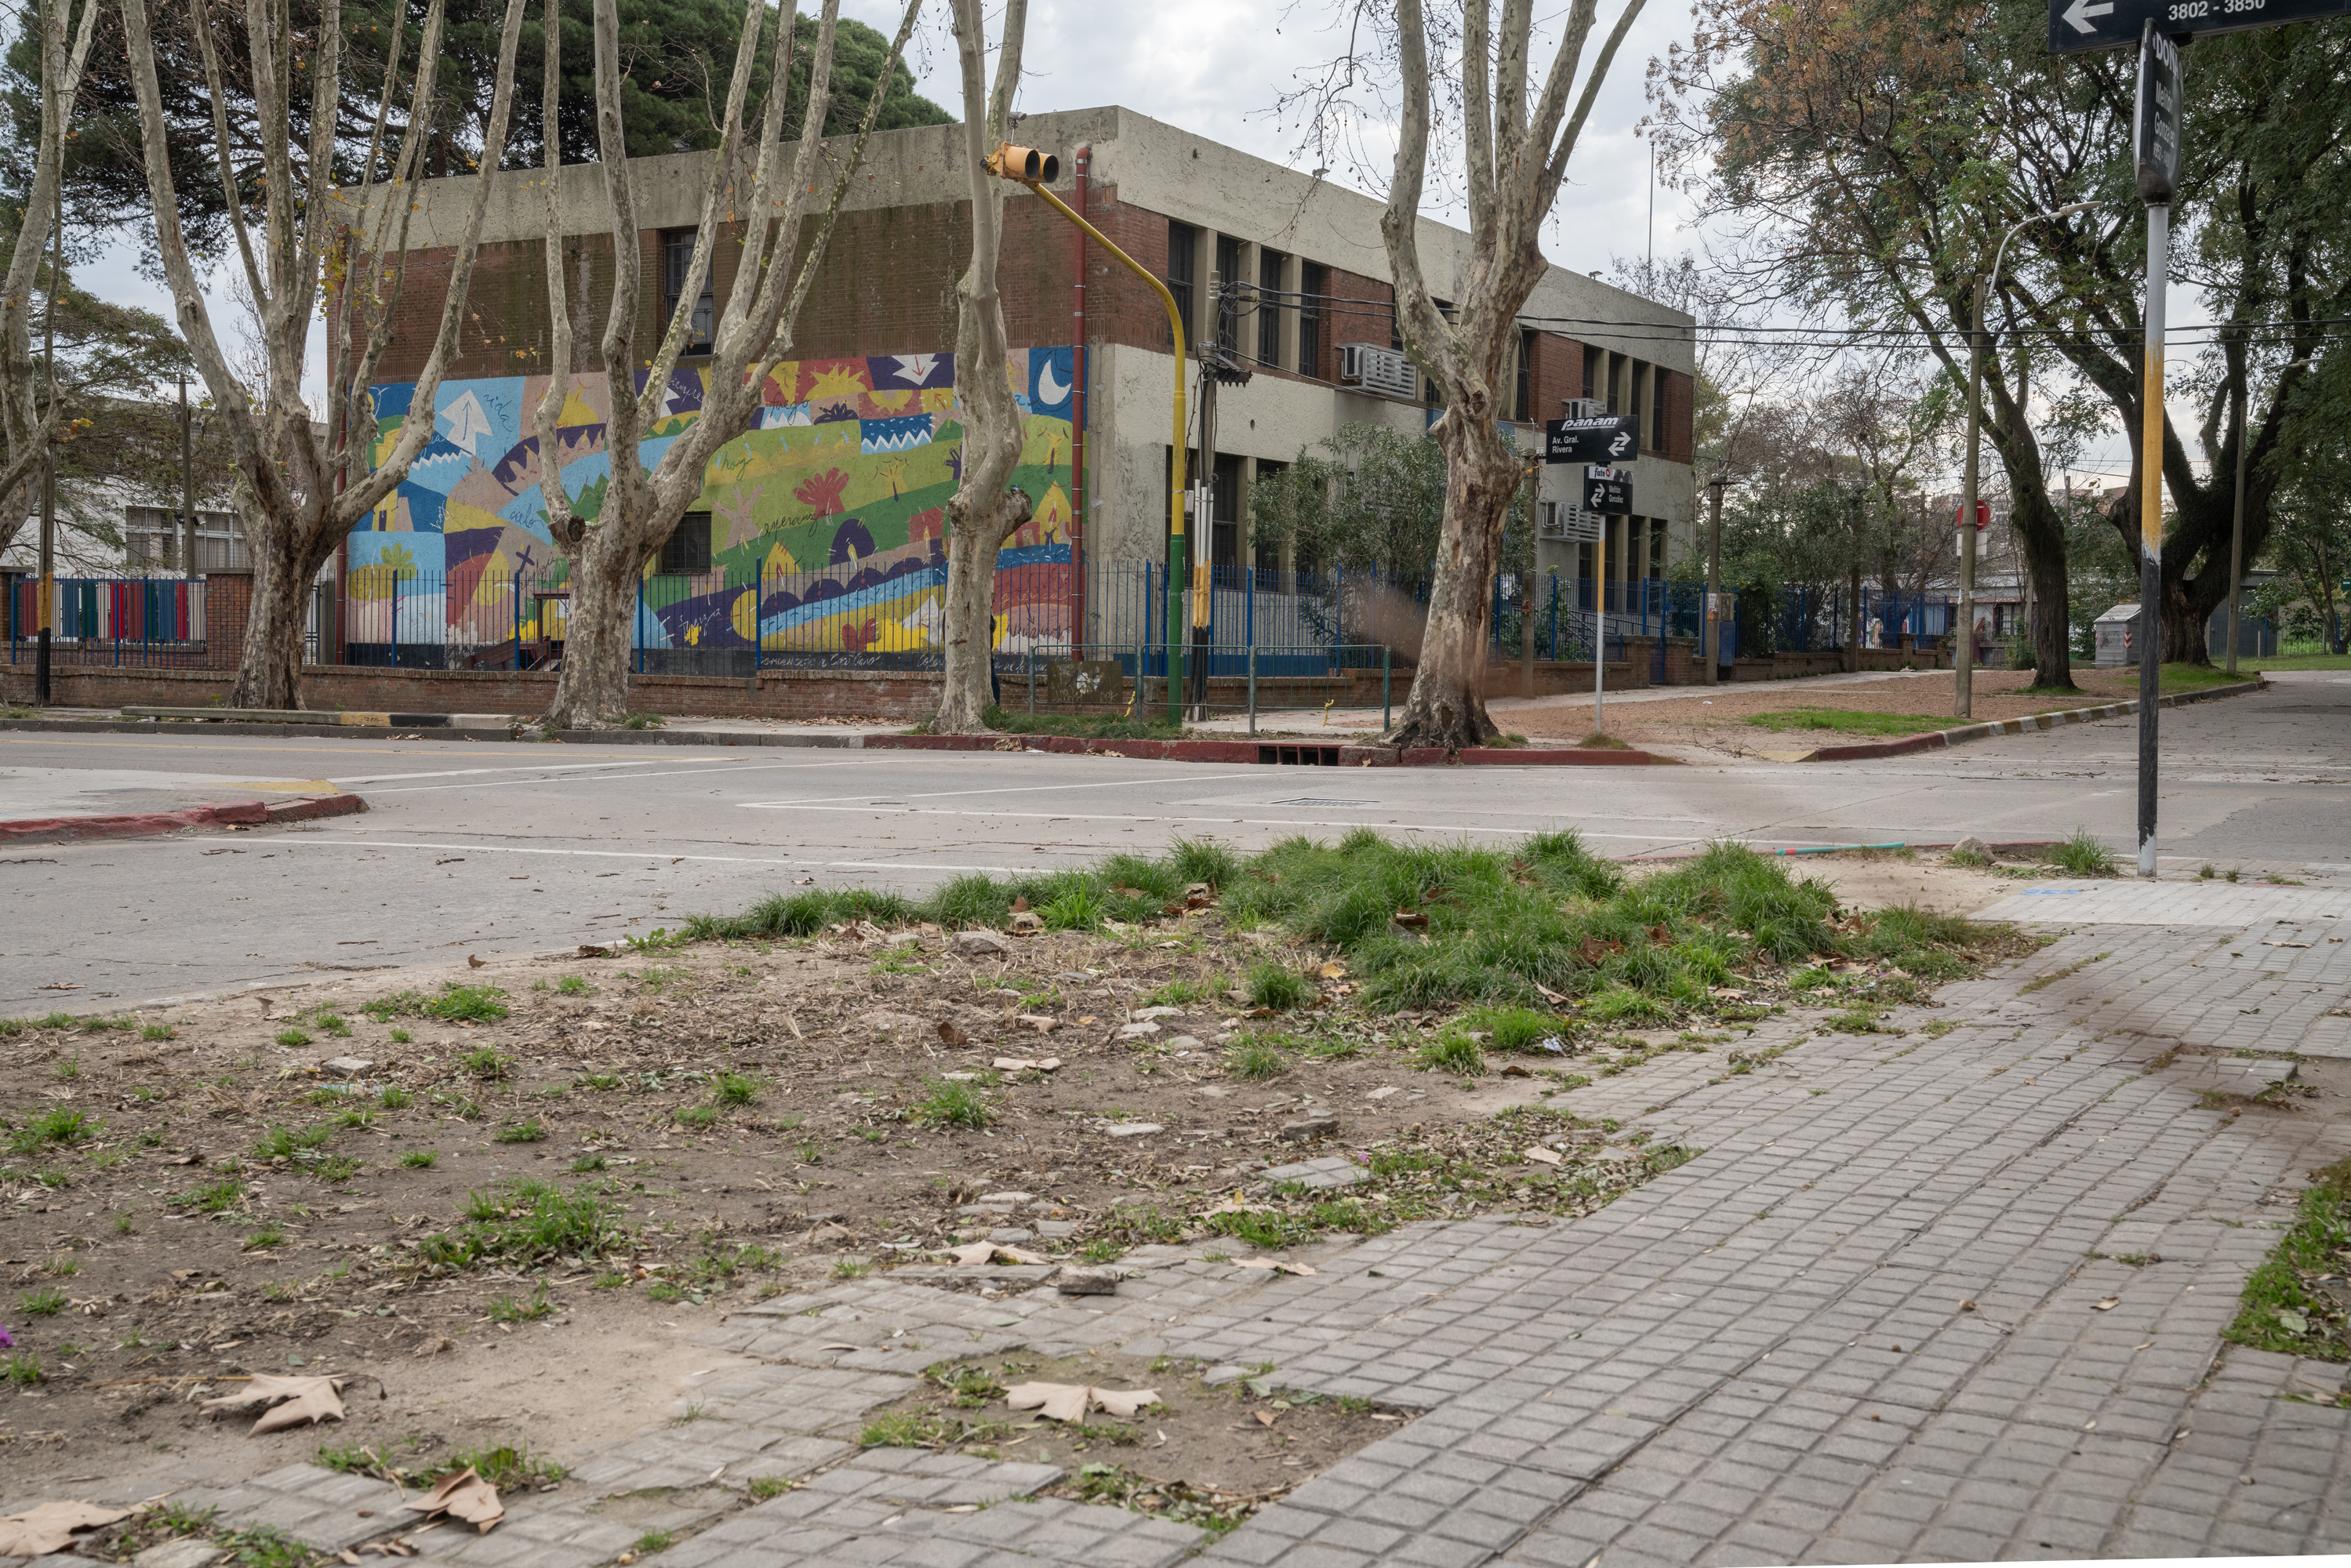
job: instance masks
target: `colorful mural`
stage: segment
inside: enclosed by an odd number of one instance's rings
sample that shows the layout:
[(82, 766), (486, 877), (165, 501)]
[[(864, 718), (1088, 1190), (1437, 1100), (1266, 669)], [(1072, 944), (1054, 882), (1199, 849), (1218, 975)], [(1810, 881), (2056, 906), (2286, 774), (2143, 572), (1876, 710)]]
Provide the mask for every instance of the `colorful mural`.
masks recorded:
[[(951, 353), (787, 361), (768, 378), (757, 427), (714, 455), (696, 509), (712, 514), (711, 570), (685, 578), (648, 573), (638, 632), (643, 647), (760, 647), (768, 650), (890, 652), (933, 648), (942, 633), (946, 506), (960, 477), (962, 438)], [(488, 620), (536, 639), (540, 601), (531, 591), (560, 578), (538, 491), (540, 454), (532, 426), (548, 379), (517, 377), (445, 382), (435, 394), (435, 434), (393, 494), (350, 539), (349, 593), (355, 608), (381, 599), (387, 634), (395, 612), (402, 643), (416, 631)], [(1027, 430), (1015, 483), (1036, 498), (1036, 516), (999, 555), (998, 602), (997, 645), (1010, 652), (1066, 639), (1070, 631), (1073, 350), (1046, 347), (1015, 351), (1008, 371)], [(601, 374), (574, 377), (559, 424), (562, 481), (579, 515), (595, 517), (608, 484), (606, 382)], [(701, 413), (707, 371), (677, 370), (640, 451), (648, 468)], [(414, 396), (413, 382), (374, 386), (380, 455), (387, 451)]]

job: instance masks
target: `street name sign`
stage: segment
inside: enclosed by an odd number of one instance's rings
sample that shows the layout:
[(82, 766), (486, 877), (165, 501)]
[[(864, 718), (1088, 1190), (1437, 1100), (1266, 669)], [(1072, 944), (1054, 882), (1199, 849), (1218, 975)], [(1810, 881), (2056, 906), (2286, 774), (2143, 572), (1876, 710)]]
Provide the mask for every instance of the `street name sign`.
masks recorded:
[(1632, 483), (1630, 475), (1604, 467), (1587, 467), (1583, 504), (1586, 510), (1605, 514), (1627, 514), (1633, 509)]
[(2351, 0), (2049, 0), (2049, 47), (2058, 53), (2109, 49), (2137, 45), (2145, 22), (2152, 20), (2158, 32), (2176, 39), (2351, 14)]
[(1587, 419), (1562, 419), (1546, 422), (1546, 462), (1550, 464), (1607, 464), (1637, 456), (1637, 433), (1634, 420), (1626, 415)]
[(2168, 205), (2176, 193), (2180, 155), (2181, 79), (2179, 46), (2150, 24), (2144, 33), (2139, 59), (2134, 118), (2134, 142), (2137, 191), (2141, 200), (2151, 205)]

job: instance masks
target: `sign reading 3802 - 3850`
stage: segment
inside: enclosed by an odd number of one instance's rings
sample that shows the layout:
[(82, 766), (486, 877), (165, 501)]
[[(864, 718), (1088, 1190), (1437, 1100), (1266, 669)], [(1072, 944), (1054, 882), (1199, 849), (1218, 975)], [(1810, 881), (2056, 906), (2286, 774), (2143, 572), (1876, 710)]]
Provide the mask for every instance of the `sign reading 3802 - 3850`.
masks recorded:
[(2351, 0), (2050, 0), (2049, 43), (2053, 53), (2096, 50), (2137, 45), (2145, 22), (2151, 19), (2158, 32), (2174, 39), (2351, 14)]

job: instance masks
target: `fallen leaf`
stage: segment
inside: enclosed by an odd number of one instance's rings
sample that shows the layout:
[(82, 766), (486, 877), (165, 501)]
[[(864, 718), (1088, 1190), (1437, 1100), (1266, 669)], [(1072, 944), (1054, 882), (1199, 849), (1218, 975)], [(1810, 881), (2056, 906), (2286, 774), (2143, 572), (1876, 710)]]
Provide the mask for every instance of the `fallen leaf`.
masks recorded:
[(1033, 1059), (999, 1057), (993, 1060), (993, 1069), (1005, 1071), (1035, 1071), (1049, 1072), (1055, 1071), (1062, 1064), (1060, 1058)]
[(84, 1501), (46, 1501), (23, 1513), (0, 1517), (0, 1556), (30, 1557), (58, 1552), (71, 1544), (73, 1531), (109, 1524), (128, 1517), (131, 1511), (108, 1509)]
[(1421, 912), (1398, 910), (1393, 918), (1397, 926), (1410, 929), (1425, 928), (1428, 924), (1428, 916)]
[(1959, 1304), (1959, 1311), (1964, 1312), (1973, 1312), (1977, 1310), (1977, 1302), (1972, 1299), (1963, 1299)]
[(2093, 1310), (2104, 1312), (2110, 1310), (2119, 1304), (2119, 1298), (2116, 1296), (2109, 1296), (2093, 1303)]
[(51, 982), (40, 985), (36, 988), (64, 991), (86, 988), (81, 983), (59, 982)]
[(1239, 1267), (1264, 1269), (1277, 1272), (1301, 1277), (1316, 1275), (1319, 1271), (1310, 1265), (1284, 1260), (1255, 1259), (1235, 1260)]
[(1536, 981), (1534, 988), (1543, 998), (1554, 1004), (1565, 1004), (1570, 999), (1566, 995), (1554, 991)]
[(1030, 1014), (1018, 1014), (1015, 1020), (1032, 1026), (1041, 1033), (1048, 1033), (1059, 1027), (1060, 1019), (1047, 1015)]
[(256, 1436), (308, 1423), (342, 1419), (345, 1412), (338, 1393), (342, 1380), (326, 1376), (280, 1376), (263, 1375), (255, 1376), (242, 1390), (207, 1400), (199, 1407), (202, 1413), (246, 1409), (258, 1403), (269, 1406), (256, 1420), (248, 1434)]
[(1006, 1245), (982, 1240), (947, 1249), (947, 1253), (960, 1266), (983, 1266), (990, 1263), (999, 1257), (1015, 1265), (1042, 1265), (1050, 1261), (1046, 1257)]
[(1532, 1076), (1531, 1071), (1524, 1067), (1514, 1063), (1503, 1066), (1500, 1075), (1506, 1077), (1524, 1078)]
[(1274, 1414), (1260, 1410), (1252, 1413), (1257, 1420), (1263, 1426), (1270, 1428), (1275, 1425), (1278, 1418)]
[(1334, 979), (1343, 977), (1348, 972), (1346, 967), (1342, 963), (1334, 960), (1326, 962), (1320, 967), (1318, 973), (1322, 977)]
[(952, 1046), (962, 1046), (969, 1043), (968, 1036), (953, 1023), (942, 1021), (936, 1027), (937, 1036), (943, 1043)]
[(1156, 1390), (1111, 1390), (1089, 1386), (1043, 1383), (1028, 1383), (1012, 1386), (1007, 1393), (1008, 1406), (1014, 1410), (1038, 1408), (1046, 1418), (1066, 1422), (1081, 1421), (1089, 1408), (1098, 1408), (1116, 1418), (1129, 1418), (1146, 1406), (1159, 1402)]
[(606, 958), (611, 956), (611, 948), (603, 946), (584, 944), (578, 946), (575, 956), (584, 958)]
[(468, 955), (467, 961), (469, 967), (478, 968), (486, 966), (486, 960), (475, 955)]
[(444, 1513), (475, 1524), (482, 1534), (486, 1532), (503, 1519), (504, 1510), (495, 1487), (479, 1477), (470, 1467), (460, 1473), (445, 1478), (424, 1498), (404, 1504), (406, 1508), (430, 1516)]
[(820, 1346), (819, 1350), (826, 1352), (852, 1352), (861, 1350), (866, 1347), (844, 1342), (833, 1342)]
[(1029, 911), (1030, 905), (1025, 895), (1019, 895), (1015, 899), (1010, 906), (1010, 913), (1026, 913)]
[(1555, 1166), (1563, 1164), (1563, 1155), (1556, 1151), (1538, 1145), (1527, 1148), (1524, 1152), (1525, 1159), (1547, 1165)]
[(1658, 945), (1666, 945), (1670, 943), (1671, 937), (1670, 928), (1662, 924), (1649, 927), (1646, 934), (1651, 943)]

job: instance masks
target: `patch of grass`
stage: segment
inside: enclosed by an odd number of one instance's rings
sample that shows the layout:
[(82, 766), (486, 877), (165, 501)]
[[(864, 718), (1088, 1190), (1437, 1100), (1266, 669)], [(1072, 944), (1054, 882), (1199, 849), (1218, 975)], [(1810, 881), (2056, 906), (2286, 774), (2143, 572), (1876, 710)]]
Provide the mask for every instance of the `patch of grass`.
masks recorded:
[(330, 1129), (322, 1125), (298, 1129), (270, 1124), (255, 1146), (256, 1156), (266, 1160), (302, 1161), (315, 1157), (332, 1137)]
[(459, 1067), (472, 1077), (487, 1082), (503, 1080), (508, 1076), (513, 1065), (513, 1058), (490, 1047), (483, 1046), (462, 1054), (458, 1059)]
[(2294, 1224), (2244, 1284), (2239, 1313), (2221, 1337), (2249, 1347), (2323, 1361), (2351, 1362), (2351, 1310), (2321, 1282), (2341, 1280), (2344, 1256), (2351, 1253), (2351, 1159), (2324, 1168), (2300, 1199)]
[[(2231, 677), (2223, 667), (2216, 665), (2168, 663), (2161, 666), (2159, 674), (2159, 689), (2166, 693), (2197, 690), (2241, 683), (2252, 679), (2250, 671)], [(2245, 661), (2240, 658), (2241, 671)]]
[(22, 1386), (31, 1386), (46, 1380), (46, 1373), (38, 1354), (31, 1350), (21, 1350), (0, 1360), (0, 1375), (4, 1375), (8, 1382)]
[(165, 1040), (173, 1038), (174, 1031), (168, 1026), (152, 1024), (143, 1026), (141, 1032), (142, 1040), (154, 1041)]
[(47, 1145), (84, 1143), (97, 1137), (106, 1124), (78, 1109), (58, 1107), (27, 1119), (12, 1138), (12, 1145), (18, 1153), (31, 1153)]
[(313, 1037), (302, 1029), (296, 1027), (288, 1027), (277, 1032), (273, 1038), (277, 1046), (290, 1048), (299, 1048), (312, 1044)]
[(1447, 1032), (1420, 1048), (1416, 1053), (1416, 1064), (1423, 1071), (1445, 1071), (1465, 1078), (1481, 1076), (1486, 1071), (1485, 1056), (1478, 1042), (1464, 1034)]
[(434, 1467), (434, 1480), (469, 1469), (502, 1491), (517, 1491), (525, 1488), (561, 1481), (569, 1473), (566, 1466), (531, 1452), (527, 1444), (521, 1447), (504, 1445), (455, 1451)]
[(577, 996), (589, 994), (592, 988), (583, 976), (567, 975), (559, 978), (555, 988), (561, 995)]
[(2113, 877), (2117, 872), (2116, 857), (2085, 828), (2078, 828), (2064, 841), (2043, 850), (2041, 853), (2043, 860), (2077, 877), (2089, 878)]
[(1317, 988), (1307, 977), (1273, 959), (1260, 959), (1251, 962), (1244, 971), (1243, 988), (1250, 1006), (1283, 1011), (1304, 1007), (1316, 998)]
[(1459, 1022), (1465, 1029), (1485, 1032), (1489, 1037), (1483, 1043), (1487, 1050), (1508, 1052), (1555, 1053), (1566, 1044), (1566, 1024), (1556, 1016), (1522, 1008), (1488, 1007), (1471, 1009)]
[(284, 1237), (283, 1228), (272, 1222), (249, 1234), (245, 1240), (245, 1248), (249, 1250), (258, 1250), (275, 1247), (282, 1243)]
[(21, 1293), (19, 1299), (20, 1310), (28, 1316), (41, 1316), (53, 1315), (63, 1311), (68, 1303), (68, 1298), (63, 1292), (52, 1287), (45, 1287)]
[(242, 1206), (246, 1194), (245, 1185), (233, 1176), (225, 1176), (192, 1188), (170, 1200), (176, 1206), (193, 1207), (200, 1212), (214, 1214), (228, 1212)]
[(788, 1478), (774, 1476), (756, 1477), (748, 1482), (746, 1489), (749, 1496), (756, 1501), (768, 1500), (793, 1490), (795, 1483)]
[(723, 1104), (730, 1106), (747, 1106), (757, 1099), (764, 1084), (758, 1078), (723, 1070), (713, 1082), (713, 1096)]
[(1280, 1076), (1290, 1069), (1290, 1060), (1284, 1052), (1264, 1040), (1252, 1039), (1240, 1041), (1228, 1048), (1224, 1055), (1224, 1070), (1228, 1076), (1253, 1082), (1264, 1081)]
[(1926, 716), (1806, 705), (1748, 716), (1746, 724), (1776, 731), (1815, 730), (1874, 737), (1896, 737), (1948, 727), (1953, 722), (1946, 716)]
[(489, 986), (475, 986), (446, 981), (440, 995), (422, 1004), (417, 1009), (424, 1015), (446, 1021), (494, 1021), (508, 1017), (509, 1009), (500, 998), (507, 994), (502, 988)]
[(511, 1144), (541, 1142), (547, 1138), (548, 1133), (543, 1124), (534, 1117), (501, 1127), (495, 1135), (496, 1142)]
[(1075, 716), (1014, 713), (991, 706), (983, 712), (983, 722), (990, 728), (1004, 733), (1049, 735), (1101, 738), (1138, 738), (1181, 739), (1186, 732), (1179, 726), (1172, 726), (1160, 719), (1140, 720), (1119, 715)]
[(470, 1194), (465, 1221), (444, 1232), (424, 1239), (415, 1255), (427, 1265), (455, 1270), (494, 1260), (526, 1266), (556, 1256), (594, 1260), (628, 1244), (619, 1208), (590, 1191), (566, 1191), (537, 1180), (524, 1180)]
[(437, 1161), (437, 1151), (415, 1149), (403, 1152), (400, 1157), (400, 1164), (405, 1167), (418, 1169), (431, 1169)]
[(673, 1112), (673, 1120), (679, 1125), (694, 1131), (706, 1131), (715, 1125), (718, 1119), (718, 1113), (715, 1108), (707, 1106), (680, 1107)]
[(930, 1126), (977, 1130), (987, 1127), (995, 1118), (995, 1110), (976, 1085), (953, 1079), (929, 1080), (925, 1098), (915, 1106), (914, 1113), (919, 1121)]
[(526, 1299), (504, 1294), (493, 1297), (486, 1309), (488, 1317), (495, 1323), (513, 1323), (535, 1321), (550, 1315), (555, 1309), (548, 1295), (546, 1281), (538, 1281), (535, 1293)]

